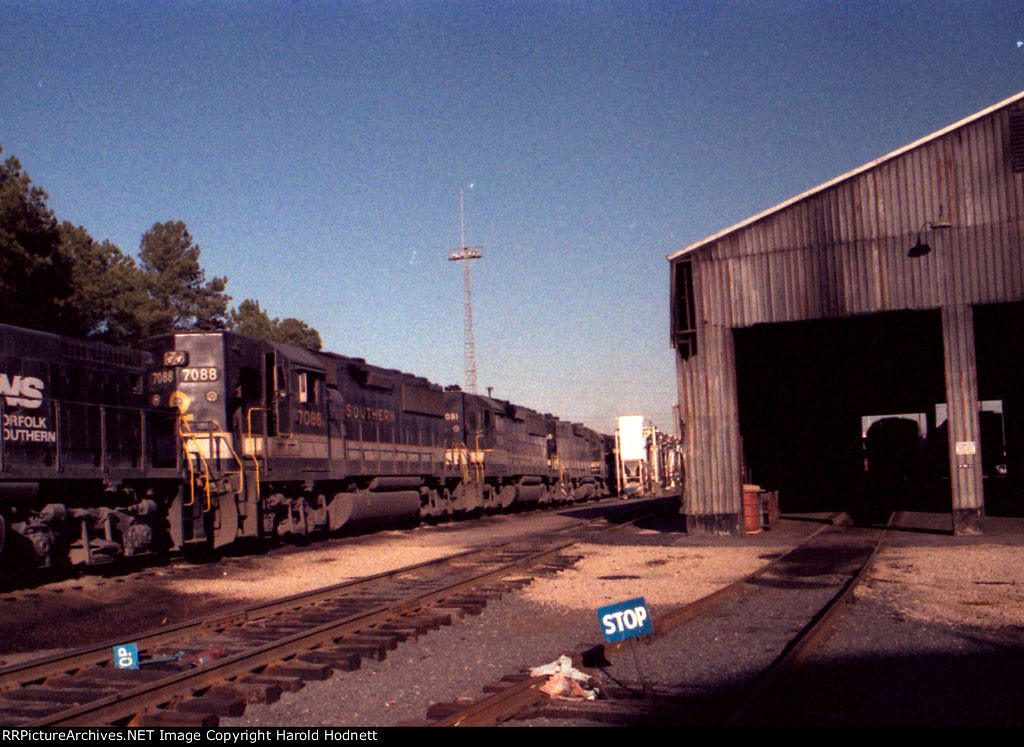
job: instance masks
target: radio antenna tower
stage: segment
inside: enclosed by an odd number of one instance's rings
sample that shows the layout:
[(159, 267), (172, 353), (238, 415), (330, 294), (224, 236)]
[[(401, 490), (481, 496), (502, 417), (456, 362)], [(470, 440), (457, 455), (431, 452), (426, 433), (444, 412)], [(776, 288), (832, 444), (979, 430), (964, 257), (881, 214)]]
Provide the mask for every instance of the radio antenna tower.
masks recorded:
[(460, 188), (460, 247), (451, 251), (448, 257), (449, 261), (465, 261), (464, 268), (464, 349), (465, 385), (468, 392), (475, 394), (477, 391), (477, 378), (475, 348), (473, 329), (470, 270), (469, 260), (482, 258), (482, 246), (470, 247), (465, 245), (464, 225), (463, 190)]

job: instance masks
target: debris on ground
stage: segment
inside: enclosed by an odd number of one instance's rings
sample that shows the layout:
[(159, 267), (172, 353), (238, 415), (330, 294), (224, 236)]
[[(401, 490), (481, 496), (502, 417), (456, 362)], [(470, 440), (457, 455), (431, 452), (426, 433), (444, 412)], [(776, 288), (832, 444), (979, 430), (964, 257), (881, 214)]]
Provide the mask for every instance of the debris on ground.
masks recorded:
[(229, 654), (226, 649), (220, 648), (215, 648), (196, 653), (182, 658), (181, 663), (192, 667), (196, 667), (208, 664)]
[(575, 700), (595, 700), (599, 696), (596, 688), (584, 686), (591, 685), (591, 677), (572, 666), (572, 661), (570, 657), (562, 655), (556, 661), (530, 669), (530, 677), (548, 677), (547, 682), (538, 689), (554, 699)]

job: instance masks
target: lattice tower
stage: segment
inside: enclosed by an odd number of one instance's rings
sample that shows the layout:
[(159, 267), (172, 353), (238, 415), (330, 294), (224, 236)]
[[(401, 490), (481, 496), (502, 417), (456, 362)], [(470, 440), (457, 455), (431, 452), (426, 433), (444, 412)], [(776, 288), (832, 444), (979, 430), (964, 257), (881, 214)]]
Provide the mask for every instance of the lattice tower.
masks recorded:
[(461, 244), (459, 248), (451, 251), (448, 260), (453, 261), (465, 261), (464, 268), (464, 349), (465, 385), (467, 391), (475, 394), (477, 390), (477, 378), (475, 346), (473, 327), (471, 281), (469, 260), (482, 258), (482, 247), (469, 247), (465, 245), (464, 228), (463, 191), (460, 189), (460, 208)]

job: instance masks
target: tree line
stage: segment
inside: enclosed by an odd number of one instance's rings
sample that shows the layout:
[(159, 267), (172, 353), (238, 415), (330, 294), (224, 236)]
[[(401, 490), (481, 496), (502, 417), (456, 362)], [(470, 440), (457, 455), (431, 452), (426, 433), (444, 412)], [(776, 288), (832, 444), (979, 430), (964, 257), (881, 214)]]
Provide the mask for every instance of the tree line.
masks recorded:
[(150, 337), (178, 331), (222, 329), (319, 350), (322, 344), (319, 332), (300, 320), (271, 318), (255, 299), (247, 299), (229, 310), (230, 296), (225, 293), (228, 277), (207, 278), (200, 264), (200, 249), (182, 221), (156, 223), (142, 235), (137, 260), (107, 240), (98, 243), (84, 227), (59, 220), (47, 204), (48, 194), (33, 183), (16, 158), (9, 156), (0, 166), (0, 322), (8, 324), (138, 348)]

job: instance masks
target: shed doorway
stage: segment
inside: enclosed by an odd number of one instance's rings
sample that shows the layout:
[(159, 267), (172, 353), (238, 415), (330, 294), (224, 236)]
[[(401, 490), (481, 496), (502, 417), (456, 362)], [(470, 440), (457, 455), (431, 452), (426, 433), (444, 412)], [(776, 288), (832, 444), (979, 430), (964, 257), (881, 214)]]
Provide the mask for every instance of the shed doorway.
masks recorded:
[(980, 422), (985, 513), (989, 515), (1024, 517), (1024, 368), (1024, 302), (978, 306), (974, 307), (975, 342), (978, 371), (979, 398), (982, 402)]
[(944, 482), (928, 447), (936, 404), (945, 400), (941, 315), (938, 311), (914, 312), (904, 311), (841, 319), (762, 325), (734, 330), (740, 427), (746, 472), (744, 480), (778, 492), (783, 512), (847, 511), (866, 522), (882, 520), (893, 510), (952, 512), (948, 476)]

